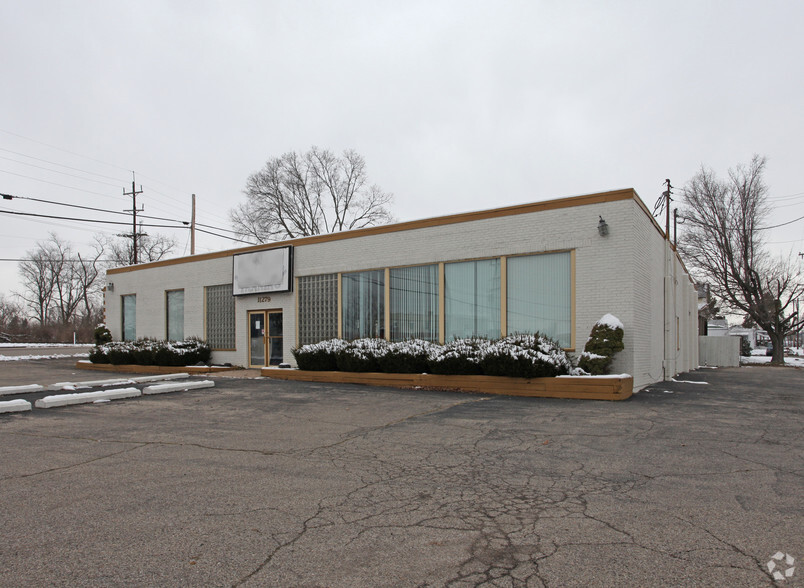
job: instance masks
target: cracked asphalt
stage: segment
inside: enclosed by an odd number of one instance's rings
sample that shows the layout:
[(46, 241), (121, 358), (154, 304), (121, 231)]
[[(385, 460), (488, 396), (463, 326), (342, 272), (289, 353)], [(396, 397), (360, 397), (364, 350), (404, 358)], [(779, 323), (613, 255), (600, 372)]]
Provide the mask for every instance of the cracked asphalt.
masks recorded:
[[(693, 371), (676, 379), (709, 382), (705, 385), (677, 382), (656, 384), (623, 402), (556, 400), (217, 377), (214, 389), (0, 416), (0, 529), (0, 586), (539, 586), (803, 586), (804, 567), (776, 585), (765, 565), (776, 551), (791, 554), (799, 567), (804, 557), (802, 402), (804, 371), (791, 368), (737, 368)], [(54, 368), (70, 371), (68, 365), (52, 359)], [(0, 376), (0, 385), (24, 384)], [(58, 372), (52, 381), (71, 379)]]

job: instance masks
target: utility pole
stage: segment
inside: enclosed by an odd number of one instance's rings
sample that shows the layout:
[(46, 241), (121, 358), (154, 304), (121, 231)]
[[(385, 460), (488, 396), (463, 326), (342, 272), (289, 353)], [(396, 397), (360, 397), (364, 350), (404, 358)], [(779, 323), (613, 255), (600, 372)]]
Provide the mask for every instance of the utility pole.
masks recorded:
[(195, 239), (196, 217), (196, 195), (192, 193), (192, 201), (191, 224), (190, 252), (191, 256), (195, 254)]
[(674, 247), (677, 247), (677, 232), (678, 214), (678, 210), (676, 207), (673, 212), (674, 218), (674, 234), (673, 232), (674, 237), (673, 241)]
[(144, 211), (144, 206), (140, 209), (137, 208), (136, 198), (138, 194), (142, 194), (142, 185), (139, 191), (136, 190), (135, 183), (135, 178), (134, 171), (132, 171), (132, 187), (131, 192), (126, 192), (124, 188), (122, 193), (126, 196), (132, 196), (133, 205), (131, 210), (126, 210), (123, 212), (132, 212), (133, 217), (132, 222), (132, 234), (131, 234), (133, 245), (133, 263), (135, 266), (138, 262), (138, 248), (137, 241), (138, 237), (137, 220), (137, 213)]
[(667, 188), (663, 195), (666, 200), (665, 204), (666, 212), (666, 238), (669, 243), (670, 237), (670, 212), (671, 192), (672, 187), (670, 179), (666, 179), (665, 181)]

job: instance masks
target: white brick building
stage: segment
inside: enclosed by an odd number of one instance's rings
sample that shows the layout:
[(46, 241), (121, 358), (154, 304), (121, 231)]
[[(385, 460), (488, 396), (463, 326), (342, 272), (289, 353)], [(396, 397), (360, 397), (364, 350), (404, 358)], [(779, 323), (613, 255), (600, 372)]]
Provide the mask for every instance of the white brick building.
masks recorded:
[[(685, 267), (636, 193), (628, 189), (299, 239), (110, 270), (107, 275), (106, 319), (115, 339), (148, 337), (161, 339), (196, 336), (211, 342), (214, 362), (250, 366), (293, 361), (291, 349), (297, 345), (331, 337), (379, 336), (394, 340), (416, 336), (438, 341), (475, 334), (490, 336), (537, 330), (560, 341), (569, 351), (580, 353), (594, 323), (606, 313), (615, 314), (625, 325), (625, 350), (615, 358), (614, 371), (633, 374), (635, 389), (697, 366), (697, 293)], [(233, 260), (262, 263), (271, 279), (251, 276), (252, 294), (233, 295)], [(272, 260), (251, 253), (288, 248), (268, 254)], [(602, 218), (609, 229), (604, 236), (598, 228)]]

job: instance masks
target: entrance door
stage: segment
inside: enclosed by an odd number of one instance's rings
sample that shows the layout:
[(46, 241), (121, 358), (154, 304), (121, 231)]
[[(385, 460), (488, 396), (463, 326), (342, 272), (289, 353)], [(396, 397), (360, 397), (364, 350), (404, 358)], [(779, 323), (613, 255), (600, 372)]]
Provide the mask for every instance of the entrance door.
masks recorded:
[(283, 316), (281, 311), (250, 311), (248, 315), (249, 325), (249, 367), (260, 367), (268, 365), (278, 365), (283, 362), (282, 350), (283, 346)]

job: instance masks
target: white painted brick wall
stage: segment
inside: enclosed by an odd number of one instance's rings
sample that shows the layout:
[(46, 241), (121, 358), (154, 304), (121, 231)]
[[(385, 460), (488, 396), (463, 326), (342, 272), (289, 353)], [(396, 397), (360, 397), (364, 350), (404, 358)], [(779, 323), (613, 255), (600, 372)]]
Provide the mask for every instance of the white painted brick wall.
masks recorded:
[[(644, 211), (632, 200), (618, 201), (488, 219), (297, 246), (294, 251), (295, 276), (300, 276), (518, 254), (571, 249), (576, 251), (575, 345), (580, 353), (594, 323), (606, 313), (612, 313), (623, 321), (625, 328), (625, 349), (615, 360), (614, 371), (633, 373), (637, 388), (661, 378), (663, 353), (663, 240)], [(107, 293), (107, 322), (116, 340), (121, 337), (120, 296), (131, 293), (137, 293), (137, 337), (165, 338), (165, 290), (183, 288), (185, 292), (185, 336), (204, 336), (204, 286), (231, 283), (232, 257), (177, 264), (109, 275), (108, 280), (115, 283), (114, 293)], [(295, 344), (295, 293), (270, 294), (270, 302), (258, 304), (256, 295), (236, 297), (236, 352), (215, 352), (214, 361), (247, 364), (248, 338), (247, 310), (282, 310), (284, 322), (284, 360), (292, 361), (290, 350)], [(601, 215), (609, 226), (609, 236), (601, 237), (596, 228)]]

